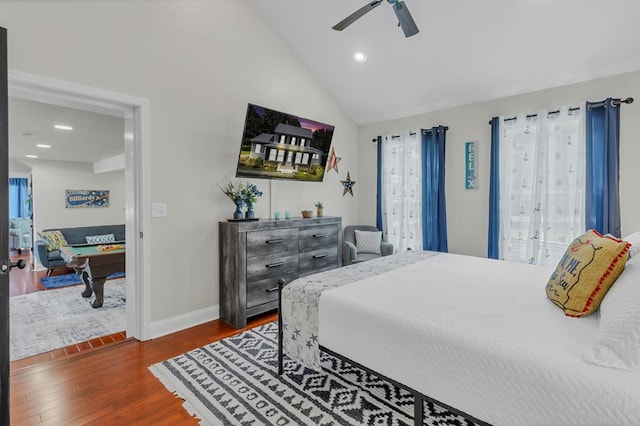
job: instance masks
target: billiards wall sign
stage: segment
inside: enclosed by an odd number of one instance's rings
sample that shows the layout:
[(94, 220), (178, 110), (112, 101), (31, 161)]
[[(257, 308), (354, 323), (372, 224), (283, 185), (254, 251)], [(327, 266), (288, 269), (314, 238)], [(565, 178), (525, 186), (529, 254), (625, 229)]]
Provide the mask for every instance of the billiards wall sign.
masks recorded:
[(109, 207), (109, 190), (65, 190), (65, 208), (102, 208)]

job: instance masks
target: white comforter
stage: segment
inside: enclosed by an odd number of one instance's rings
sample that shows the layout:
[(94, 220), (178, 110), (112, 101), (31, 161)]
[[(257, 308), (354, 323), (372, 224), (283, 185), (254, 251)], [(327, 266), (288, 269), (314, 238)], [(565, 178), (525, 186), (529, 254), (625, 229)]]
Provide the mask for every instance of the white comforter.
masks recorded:
[(319, 340), (322, 345), (424, 394), (487, 422), (498, 425), (640, 425), (640, 370), (615, 370), (588, 364), (581, 359), (581, 353), (596, 344), (598, 321), (597, 314), (584, 318), (569, 318), (547, 299), (544, 288), (553, 268), (511, 263), (451, 254), (443, 254), (322, 293), (319, 305)]

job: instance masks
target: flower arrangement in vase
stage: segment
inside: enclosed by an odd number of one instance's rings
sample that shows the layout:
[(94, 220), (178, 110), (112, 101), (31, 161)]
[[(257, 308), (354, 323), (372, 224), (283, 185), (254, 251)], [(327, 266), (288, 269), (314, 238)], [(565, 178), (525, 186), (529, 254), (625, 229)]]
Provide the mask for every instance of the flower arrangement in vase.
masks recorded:
[(251, 183), (247, 183), (247, 185), (243, 187), (242, 191), (244, 203), (247, 205), (247, 210), (245, 214), (245, 219), (252, 219), (256, 216), (253, 210), (253, 204), (258, 201), (256, 200), (264, 194), (258, 189), (256, 185)]
[(323, 215), (323, 204), (321, 201), (317, 201), (315, 204), (315, 206), (317, 210), (317, 217), (322, 217)]
[(233, 215), (233, 219), (242, 219), (243, 217), (242, 208), (245, 202), (244, 199), (243, 188), (242, 184), (236, 187), (229, 179), (223, 186), (220, 186), (220, 188), (225, 195), (234, 202), (236, 207), (235, 211)]
[[(251, 219), (255, 218), (255, 214), (253, 210), (253, 204), (257, 202), (257, 199), (264, 194), (258, 189), (256, 185), (251, 183), (234, 185), (229, 179), (225, 184), (219, 187), (223, 193), (235, 203), (236, 209), (233, 215), (233, 220), (246, 219)], [(243, 214), (241, 208), (246, 205), (248, 210)]]

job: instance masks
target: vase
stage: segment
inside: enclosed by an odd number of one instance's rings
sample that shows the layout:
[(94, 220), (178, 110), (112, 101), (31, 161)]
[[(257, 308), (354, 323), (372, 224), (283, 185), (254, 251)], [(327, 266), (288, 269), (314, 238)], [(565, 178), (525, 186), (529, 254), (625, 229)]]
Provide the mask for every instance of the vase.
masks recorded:
[(245, 219), (251, 219), (255, 218), (255, 214), (253, 210), (253, 203), (249, 202), (247, 204), (247, 210), (245, 213)]
[(235, 201), (236, 209), (233, 215), (233, 219), (242, 219), (243, 217), (243, 213), (241, 209), (242, 205), (242, 202), (240, 201)]
[(319, 208), (317, 210), (317, 217), (322, 217), (323, 215), (323, 209)]

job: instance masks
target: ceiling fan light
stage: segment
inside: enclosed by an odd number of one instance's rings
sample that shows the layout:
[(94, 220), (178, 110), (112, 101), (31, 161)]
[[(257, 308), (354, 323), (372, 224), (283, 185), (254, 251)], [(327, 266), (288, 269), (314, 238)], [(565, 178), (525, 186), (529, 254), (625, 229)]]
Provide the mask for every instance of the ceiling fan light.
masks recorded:
[(365, 53), (361, 52), (355, 52), (353, 56), (354, 60), (361, 63), (366, 61), (367, 59), (367, 57)]

